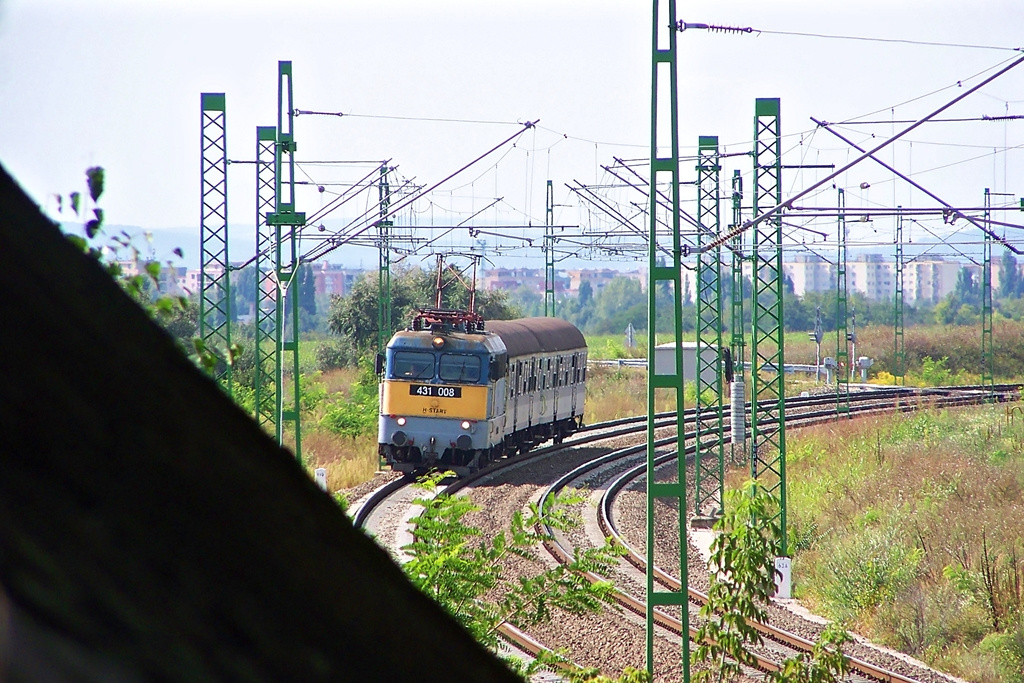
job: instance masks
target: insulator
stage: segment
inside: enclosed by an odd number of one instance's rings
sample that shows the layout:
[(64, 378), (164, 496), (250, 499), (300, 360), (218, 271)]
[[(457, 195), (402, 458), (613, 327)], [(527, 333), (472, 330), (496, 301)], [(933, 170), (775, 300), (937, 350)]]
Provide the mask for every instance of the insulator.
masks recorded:
[(734, 27), (710, 25), (706, 27), (712, 32), (731, 33), (751, 33), (755, 30), (750, 27)]
[(746, 439), (745, 424), (745, 394), (744, 383), (739, 380), (734, 380), (730, 386), (730, 417), (731, 439), (733, 443), (741, 443)]

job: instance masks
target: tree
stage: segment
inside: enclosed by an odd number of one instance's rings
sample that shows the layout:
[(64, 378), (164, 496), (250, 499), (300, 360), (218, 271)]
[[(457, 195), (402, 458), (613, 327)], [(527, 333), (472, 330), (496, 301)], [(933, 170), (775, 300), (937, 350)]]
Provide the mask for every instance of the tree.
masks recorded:
[[(378, 307), (380, 298), (377, 273), (363, 273), (354, 285), (351, 294), (346, 297), (333, 297), (328, 315), (328, 329), (357, 351), (356, 355), (364, 355), (375, 350), (378, 337)], [(387, 337), (409, 325), (414, 314), (419, 308), (434, 307), (436, 275), (418, 268), (392, 269), (391, 278), (391, 320), (386, 333)], [(476, 297), (476, 311), (488, 319), (509, 319), (518, 317), (519, 311), (509, 303), (505, 291), (478, 291)], [(464, 287), (445, 287), (447, 297), (442, 303), (451, 307), (468, 308), (469, 294)]]
[(510, 299), (522, 312), (525, 317), (544, 315), (544, 296), (535, 289), (524, 284), (514, 290), (510, 294)]
[(185, 299), (168, 314), (157, 318), (157, 322), (173, 337), (175, 338), (186, 352), (191, 349), (191, 341), (198, 333), (199, 304), (197, 294)]
[(251, 311), (255, 316), (255, 308), (258, 302), (257, 291), (257, 270), (254, 265), (240, 270), (233, 282), (234, 306), (231, 310), (236, 322), (239, 315), (246, 315)]
[(592, 331), (600, 333), (622, 333), (630, 323), (637, 329), (645, 329), (647, 325), (647, 298), (639, 281), (625, 277), (614, 277), (594, 298), (594, 316), (588, 328)]
[(298, 275), (299, 287), (299, 304), (300, 318), (303, 322), (299, 325), (305, 330), (314, 328), (317, 311), (315, 283), (315, 278), (312, 265), (308, 263), (301, 263)]
[(786, 331), (804, 331), (813, 329), (815, 321), (815, 315), (814, 310), (807, 300), (794, 294), (788, 288), (784, 294), (784, 326)]
[(593, 298), (593, 287), (589, 281), (583, 281), (580, 285), (578, 292), (578, 300), (582, 308), (590, 304)]
[[(300, 332), (306, 332), (317, 328), (319, 322), (317, 315), (315, 280), (311, 264), (303, 263), (299, 265), (294, 278), (298, 291), (299, 321)], [(295, 298), (295, 287), (289, 286), (286, 291), (284, 312), (286, 324), (290, 324), (292, 313), (292, 308)]]
[(953, 294), (960, 303), (975, 306), (980, 305), (980, 286), (971, 271), (964, 267), (959, 270)]
[[(756, 666), (756, 659), (748, 648), (761, 645), (761, 636), (750, 622), (767, 622), (765, 605), (774, 593), (774, 559), (778, 555), (781, 528), (776, 519), (777, 505), (774, 498), (754, 480), (730, 494), (725, 514), (715, 525), (718, 534), (712, 544), (711, 564), (715, 570), (711, 577), (708, 599), (699, 612), (705, 621), (698, 631), (697, 639), (700, 643), (693, 654), (694, 662), (709, 665), (694, 674), (695, 683), (729, 680), (739, 675), (743, 666)], [(832, 624), (824, 630), (810, 657), (802, 654), (784, 661), (780, 671), (766, 674), (767, 682), (836, 683), (844, 679), (849, 664), (840, 647), (850, 639), (843, 630)]]
[(999, 295), (1004, 298), (1019, 297), (1024, 290), (1024, 283), (1019, 272), (1017, 260), (1014, 254), (1007, 247), (1002, 254), (1000, 265), (1000, 278)]
[(580, 284), (578, 295), (574, 298), (567, 298), (558, 309), (558, 316), (571, 322), (581, 329), (587, 328), (594, 315), (594, 306), (593, 287), (589, 281), (584, 281)]
[[(612, 601), (614, 586), (606, 581), (591, 583), (586, 573), (608, 574), (620, 552), (608, 542), (602, 548), (578, 550), (570, 563), (540, 570), (533, 576), (505, 577), (502, 561), (512, 555), (531, 559), (536, 548), (549, 538), (542, 525), (562, 531), (578, 525), (578, 519), (567, 512), (566, 506), (582, 502), (585, 498), (573, 492), (561, 495), (543, 508), (532, 502), (525, 512), (514, 512), (509, 533), (500, 532), (491, 539), (480, 539), (481, 531), (463, 522), (466, 515), (479, 509), (468, 497), (439, 494), (414, 500), (424, 511), (415, 519), (414, 542), (402, 549), (412, 557), (403, 567), (411, 582), (447, 610), (481, 643), (493, 649), (498, 645), (498, 628), (505, 623), (525, 627), (550, 620), (552, 608), (578, 614), (599, 611), (604, 604)], [(417, 485), (433, 494), (442, 475), (434, 475)], [(491, 600), (487, 594), (501, 584), (505, 589), (499, 599)], [(543, 657), (536, 666), (543, 666), (559, 660), (554, 657)]]

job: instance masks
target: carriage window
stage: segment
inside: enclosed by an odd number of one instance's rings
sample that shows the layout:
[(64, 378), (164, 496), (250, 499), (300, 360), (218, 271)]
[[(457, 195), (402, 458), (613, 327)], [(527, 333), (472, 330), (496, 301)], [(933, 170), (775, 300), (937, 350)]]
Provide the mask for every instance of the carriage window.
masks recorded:
[(430, 353), (407, 351), (396, 351), (392, 357), (391, 378), (420, 379), (432, 379), (434, 375), (434, 355)]
[(481, 359), (477, 356), (445, 353), (440, 356), (439, 373), (440, 379), (447, 381), (466, 382), (476, 382), (480, 381)]

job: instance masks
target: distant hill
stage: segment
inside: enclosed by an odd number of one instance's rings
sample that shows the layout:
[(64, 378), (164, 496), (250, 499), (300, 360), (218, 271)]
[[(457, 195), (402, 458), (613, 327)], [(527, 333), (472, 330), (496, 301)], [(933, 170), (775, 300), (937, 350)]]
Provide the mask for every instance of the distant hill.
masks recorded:
[[(173, 265), (195, 269), (199, 267), (201, 247), (199, 226), (149, 229), (137, 226), (123, 225), (105, 225), (104, 229), (107, 239), (98, 241), (102, 244), (125, 234), (131, 237), (132, 243), (139, 251), (142, 257), (163, 262), (171, 261)], [(252, 224), (229, 225), (229, 236), (228, 255), (232, 262), (244, 261), (253, 256), (255, 252), (254, 228)], [(65, 222), (61, 226), (65, 232), (75, 234), (84, 234), (80, 224)], [(183, 255), (182, 259), (176, 256), (173, 250), (181, 248)]]

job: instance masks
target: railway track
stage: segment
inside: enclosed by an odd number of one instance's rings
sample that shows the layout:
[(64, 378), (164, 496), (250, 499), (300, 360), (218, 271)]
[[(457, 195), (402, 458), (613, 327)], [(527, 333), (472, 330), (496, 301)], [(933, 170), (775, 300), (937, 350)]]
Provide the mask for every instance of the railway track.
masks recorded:
[[(598, 509), (598, 523), (605, 534), (614, 537), (628, 551), (627, 559), (639, 571), (646, 572), (646, 562), (620, 534), (612, 511), (617, 494), (646, 473), (646, 444), (642, 443), (607, 453), (584, 464), (562, 477), (545, 492), (544, 496), (557, 495), (558, 490), (600, 468), (616, 462), (621, 472), (606, 484)], [(896, 388), (850, 393), (850, 417), (893, 410), (914, 410), (923, 405), (941, 407), (978, 403), (986, 399), (988, 392), (978, 387), (918, 391)], [(524, 466), (564, 450), (621, 437), (633, 437), (646, 431), (646, 417), (637, 417), (589, 426), (561, 444), (502, 461), (482, 472), (449, 485), (446, 490), (451, 494), (500, 475), (502, 470)], [(833, 394), (826, 396), (798, 397), (787, 399), (787, 427), (797, 427), (836, 419), (835, 398)], [(807, 638), (765, 625), (758, 625), (771, 650), (759, 655), (759, 667), (765, 670), (776, 669), (781, 658), (806, 651), (812, 644)], [(857, 658), (851, 658), (851, 668), (855, 673), (853, 680), (872, 680), (909, 682), (919, 680)], [(355, 514), (356, 523), (362, 526), (383, 502), (412, 483), (412, 478), (403, 478), (393, 482), (366, 501)], [(516, 629), (510, 628), (503, 634), (523, 652), (535, 654), (544, 647), (541, 643)], [(682, 633), (682, 624), (672, 615), (656, 610), (656, 619), (660, 627), (677, 634)], [(646, 608), (641, 600), (621, 591), (621, 601), (625, 608), (644, 616)], [(679, 580), (655, 566), (654, 571), (657, 581), (673, 590), (679, 590)], [(675, 413), (656, 415), (656, 427), (666, 432), (675, 428)], [(687, 454), (693, 454), (693, 411), (687, 411), (684, 421), (687, 426)], [(560, 541), (550, 543), (549, 551), (556, 557), (568, 557), (573, 552)], [(706, 599), (703, 593), (690, 588), (689, 593), (694, 613)], [(658, 440), (657, 447), (663, 449), (677, 442), (673, 435)], [(666, 452), (659, 456), (659, 463), (675, 462), (676, 453)], [(1008, 400), (1004, 392), (1019, 389), (1014, 387), (998, 387), (997, 400)], [(622, 461), (637, 460), (636, 464), (624, 466)], [(694, 636), (696, 630), (691, 626), (689, 635)], [(830, 408), (823, 409), (819, 406), (832, 404)]]

